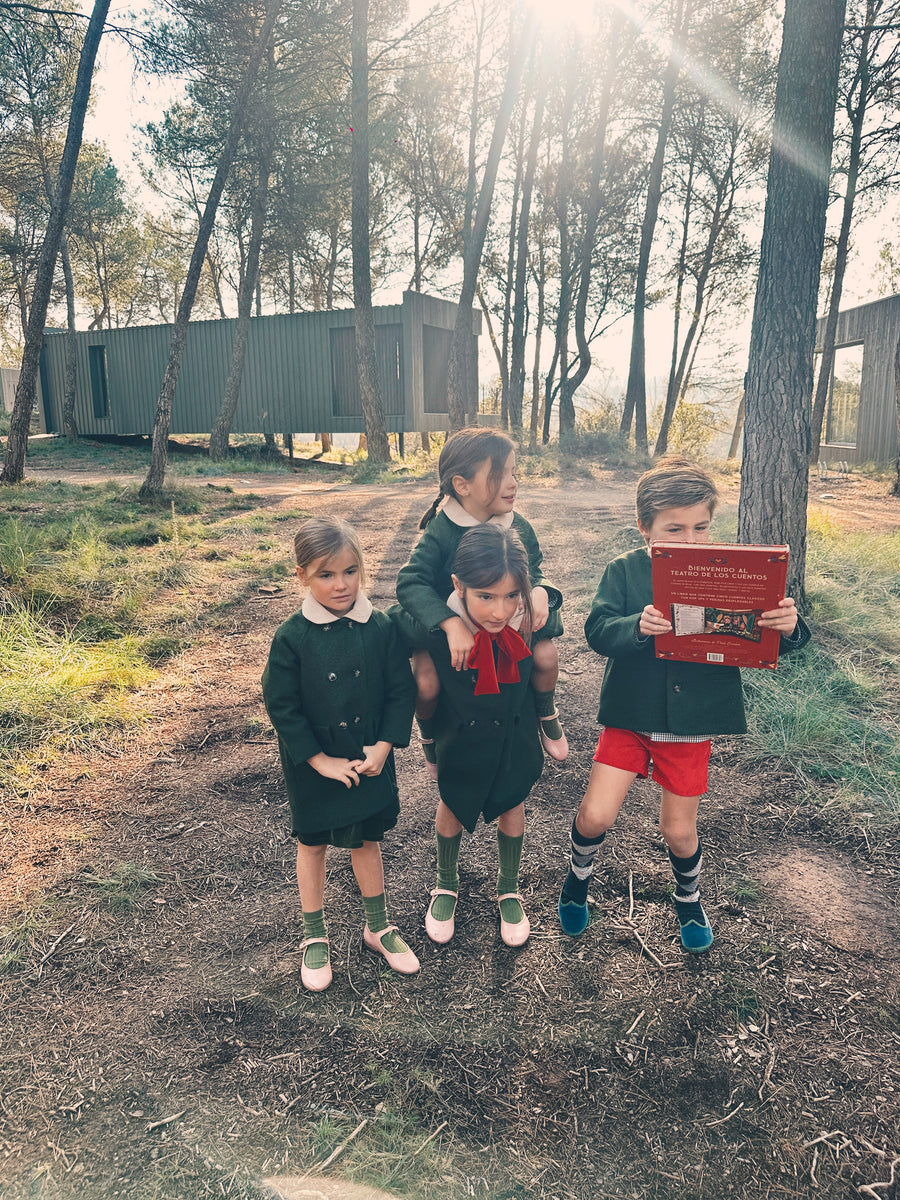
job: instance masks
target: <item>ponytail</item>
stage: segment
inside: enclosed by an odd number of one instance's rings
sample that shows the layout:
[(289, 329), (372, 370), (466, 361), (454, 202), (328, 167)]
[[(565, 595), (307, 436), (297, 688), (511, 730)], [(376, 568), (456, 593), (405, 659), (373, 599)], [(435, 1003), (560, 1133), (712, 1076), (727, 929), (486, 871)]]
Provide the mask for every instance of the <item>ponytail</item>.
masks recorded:
[(419, 529), (424, 530), (430, 522), (436, 515), (439, 506), (444, 497), (444, 492), (441, 490), (432, 504), (423, 516), (419, 524)]

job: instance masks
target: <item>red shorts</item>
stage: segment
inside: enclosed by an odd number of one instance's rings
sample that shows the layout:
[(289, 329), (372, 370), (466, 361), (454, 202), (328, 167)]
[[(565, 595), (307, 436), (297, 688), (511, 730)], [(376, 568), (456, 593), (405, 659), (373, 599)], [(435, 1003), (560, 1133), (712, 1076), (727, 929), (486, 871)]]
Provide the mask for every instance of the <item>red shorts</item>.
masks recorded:
[(645, 779), (652, 761), (652, 780), (668, 791), (678, 796), (691, 797), (703, 795), (708, 790), (708, 767), (711, 745), (711, 740), (696, 743), (651, 741), (650, 737), (632, 731), (606, 727), (600, 735), (593, 761), (634, 773)]

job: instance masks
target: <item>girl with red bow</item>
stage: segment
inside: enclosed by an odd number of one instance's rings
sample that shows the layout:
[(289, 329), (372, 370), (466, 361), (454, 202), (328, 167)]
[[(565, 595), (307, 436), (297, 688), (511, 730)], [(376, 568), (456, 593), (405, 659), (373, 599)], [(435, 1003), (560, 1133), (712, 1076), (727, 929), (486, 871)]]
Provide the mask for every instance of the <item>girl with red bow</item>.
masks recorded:
[(448, 643), (434, 650), (434, 662), (440, 681), (440, 693), (433, 721), (440, 796), (436, 817), (437, 879), (426, 915), (426, 933), (437, 944), (449, 942), (454, 934), (459, 885), (458, 858), (463, 828), (473, 832), (480, 815), (488, 824), (496, 819), (499, 862), (497, 893), (501, 938), (509, 946), (523, 945), (531, 930), (519, 892), (518, 875), (524, 835), (524, 802), (544, 766), (533, 690), (529, 685), (533, 662), (531, 651), (518, 628), (530, 629), (532, 613), (527, 551), (515, 530), (487, 522), (469, 529), (460, 540), (451, 574), (454, 590), (446, 603), (468, 628), (474, 642), (462, 671), (455, 670)]

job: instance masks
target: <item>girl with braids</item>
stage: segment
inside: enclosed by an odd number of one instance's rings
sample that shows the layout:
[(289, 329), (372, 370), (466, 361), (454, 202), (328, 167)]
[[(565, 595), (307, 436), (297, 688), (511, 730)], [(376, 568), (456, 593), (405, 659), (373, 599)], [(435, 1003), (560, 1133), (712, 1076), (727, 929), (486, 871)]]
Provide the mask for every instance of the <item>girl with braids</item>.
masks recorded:
[(276, 630), (262, 681), (265, 704), (277, 736), (290, 806), (293, 836), (298, 839), (296, 868), (303, 920), (301, 982), (309, 991), (323, 991), (332, 981), (329, 943), (323, 909), (328, 845), (348, 849), (366, 913), (363, 941), (395, 970), (407, 975), (419, 971), (419, 961), (387, 917), (381, 845), (385, 832), (395, 826), (400, 806), (392, 748), (409, 744), (415, 688), (405, 651), (391, 618), (375, 610), (361, 588), (365, 581), (361, 551), (355, 531), (341, 519), (324, 517), (307, 520), (295, 538), (296, 574), (309, 591), (299, 611)]
[(437, 878), (425, 918), (426, 932), (433, 942), (444, 944), (453, 938), (459, 886), (458, 859), (463, 828), (473, 832), (480, 814), (488, 824), (496, 819), (499, 862), (497, 893), (501, 938), (508, 946), (522, 946), (531, 930), (519, 893), (518, 876), (524, 833), (524, 801), (543, 769), (534, 691), (529, 685), (533, 675), (533, 656), (518, 628), (528, 629), (534, 620), (527, 551), (516, 531), (486, 521), (466, 531), (460, 539), (453, 563), (452, 588), (446, 605), (469, 634), (470, 646), (461, 669), (456, 667), (449, 639), (433, 647), (433, 661), (440, 687), (432, 722), (440, 798), (436, 814)]
[(449, 648), (452, 669), (461, 672), (473, 647), (474, 637), (463, 619), (448, 605), (452, 566), (458, 545), (466, 530), (485, 524), (515, 530), (526, 548), (531, 582), (529, 630), (532, 638), (533, 668), (531, 677), (541, 742), (548, 756), (561, 761), (568, 755), (568, 744), (559, 721), (554, 694), (559, 672), (558, 652), (553, 639), (562, 634), (561, 593), (544, 578), (541, 568), (543, 557), (535, 532), (526, 520), (513, 511), (517, 492), (515, 444), (505, 434), (486, 428), (466, 427), (448, 438), (439, 457), (439, 494), (419, 524), (424, 533), (397, 578), (396, 593), (400, 605), (411, 620), (400, 620), (410, 645), (417, 687), (416, 716), (430, 777), (438, 778), (432, 722), (441, 687), (434, 663), (435, 647)]

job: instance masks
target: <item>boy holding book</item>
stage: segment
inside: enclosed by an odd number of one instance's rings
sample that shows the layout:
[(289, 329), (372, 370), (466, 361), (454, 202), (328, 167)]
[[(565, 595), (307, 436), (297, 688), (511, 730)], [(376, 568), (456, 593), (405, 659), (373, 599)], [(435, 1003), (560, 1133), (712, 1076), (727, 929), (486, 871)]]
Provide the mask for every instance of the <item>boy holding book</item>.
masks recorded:
[[(679, 457), (661, 460), (638, 480), (636, 502), (638, 527), (647, 545), (614, 558), (602, 576), (584, 631), (591, 648), (608, 658), (601, 691), (598, 720), (603, 726), (586, 792), (571, 828), (571, 864), (560, 894), (558, 910), (562, 929), (573, 938), (583, 932), (588, 922), (587, 893), (595, 856), (636, 777), (651, 777), (661, 788), (659, 828), (666, 845), (676, 884), (674, 898), (684, 949), (699, 954), (710, 947), (714, 936), (700, 900), (699, 881), (703, 852), (697, 831), (698, 802), (706, 790), (711, 735), (747, 732), (739, 667), (656, 659), (653, 638), (672, 631), (671, 621), (652, 605), (650, 546), (655, 542), (706, 543), (718, 496), (714, 481), (703, 469)], [(781, 634), (780, 649), (786, 652), (806, 645), (811, 634), (788, 597), (774, 609), (763, 613), (758, 623)]]

